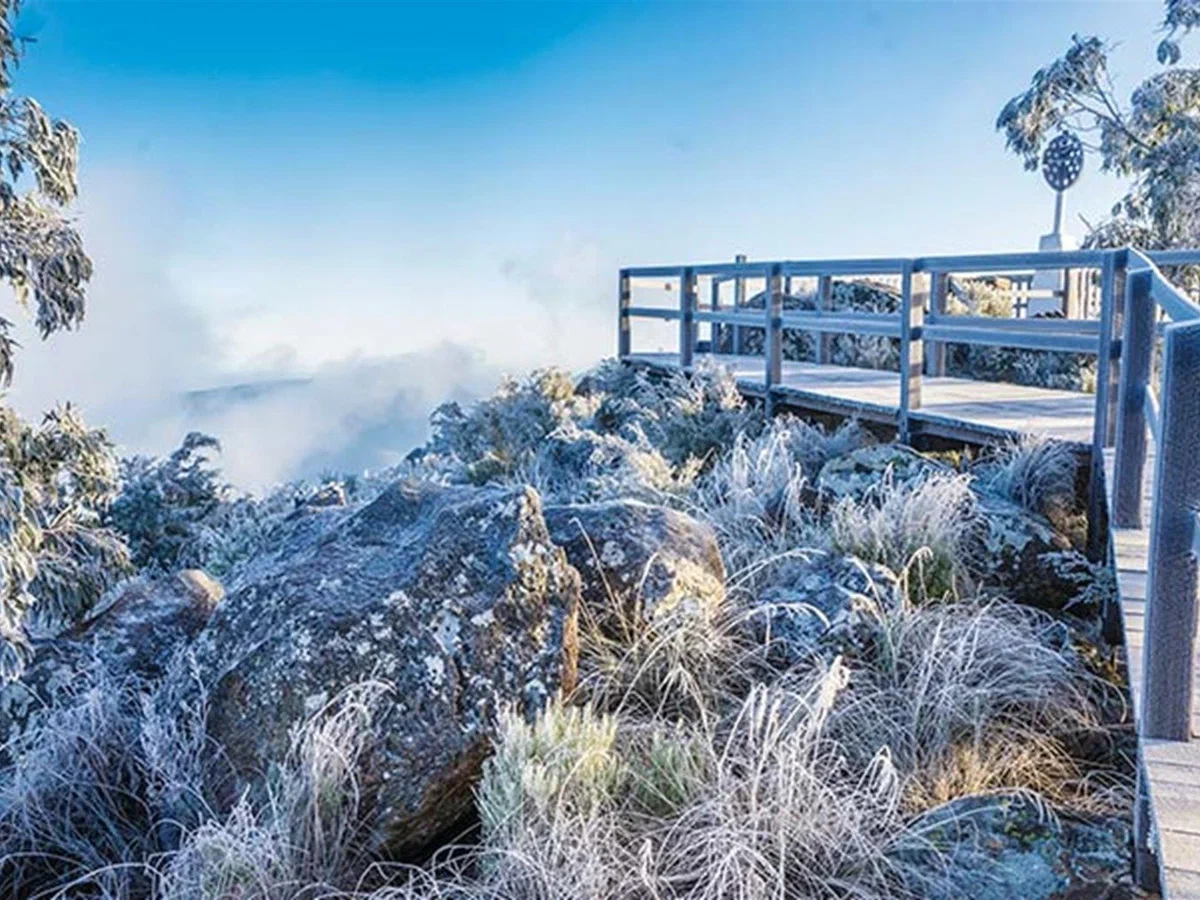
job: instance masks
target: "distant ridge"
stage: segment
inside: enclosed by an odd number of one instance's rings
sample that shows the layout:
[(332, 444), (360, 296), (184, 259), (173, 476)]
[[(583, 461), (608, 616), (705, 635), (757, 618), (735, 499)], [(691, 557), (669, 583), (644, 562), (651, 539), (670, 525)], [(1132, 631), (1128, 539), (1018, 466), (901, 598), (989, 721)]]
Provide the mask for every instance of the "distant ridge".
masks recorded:
[(222, 412), (235, 405), (261, 399), (265, 397), (306, 387), (312, 383), (312, 377), (289, 377), (287, 378), (273, 378), (218, 387), (188, 391), (184, 395), (184, 408), (189, 414), (208, 415)]

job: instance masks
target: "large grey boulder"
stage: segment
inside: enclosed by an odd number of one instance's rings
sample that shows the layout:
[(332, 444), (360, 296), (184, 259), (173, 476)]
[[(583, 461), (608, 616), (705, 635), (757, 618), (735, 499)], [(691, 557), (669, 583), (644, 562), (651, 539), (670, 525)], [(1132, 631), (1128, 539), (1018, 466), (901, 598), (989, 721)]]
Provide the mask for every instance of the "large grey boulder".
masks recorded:
[(973, 900), (1056, 900), (1060, 898), (1130, 898), (1130, 831), (1125, 820), (1113, 818), (1070, 818), (1058, 816), (1025, 794), (968, 795), (932, 810), (915, 823), (913, 831), (921, 835), (920, 846), (899, 851), (914, 894), (934, 900), (955, 900), (969, 896)]
[(865, 562), (855, 557), (815, 550), (802, 556), (788, 559), (771, 573), (769, 583), (758, 595), (746, 618), (755, 642), (767, 650), (768, 659), (775, 665), (785, 668), (805, 661), (815, 655), (854, 655), (864, 649), (877, 633), (882, 613), (894, 610), (901, 601), (897, 576), (886, 567)]
[(366, 753), (357, 762), (358, 783), (372, 818), (364, 840), (373, 849), (402, 855), (419, 853), (464, 820), (472, 808), (472, 790), (496, 732), (498, 713), (509, 704), (531, 717), (559, 690), (571, 690), (575, 677), (579, 577), (548, 535), (538, 494), (529, 488), (479, 488), (404, 481), (394, 484), (372, 502), (317, 534), (307, 547), (289, 546), (257, 566), (254, 579), (233, 590), (195, 644), (195, 665), (208, 692), (207, 730), (233, 773), (212, 787), (223, 803), (231, 803), (246, 788), (254, 795), (264, 790), (269, 767), (285, 759), (291, 733), (353, 686), (372, 679), (392, 685), (375, 711)]
[(588, 614), (609, 631), (620, 631), (620, 622), (640, 619), (648, 623), (691, 610), (708, 614), (719, 608), (725, 599), (724, 568), (715, 534), (710, 527), (680, 512), (632, 500), (620, 500), (600, 503), (548, 506), (545, 513), (551, 539), (565, 550), (568, 560), (582, 576), (582, 597)]
[(984, 493), (978, 500), (979, 521), (970, 553), (970, 566), (983, 587), (1016, 602), (1051, 611), (1073, 611), (1081, 615), (1095, 614), (1102, 599), (1102, 592), (1094, 589), (1096, 571), (1081, 554), (1071, 549), (1070, 541), (1045, 518), (1005, 499)]
[(891, 478), (893, 486), (899, 487), (938, 473), (950, 473), (949, 467), (925, 456), (908, 446), (894, 443), (862, 447), (843, 455), (827, 460), (817, 476), (817, 487), (823, 499), (831, 504), (847, 497), (861, 499), (875, 489), (886, 476)]
[(116, 675), (154, 679), (163, 675), (177, 652), (199, 633), (221, 601), (224, 593), (221, 585), (199, 570), (186, 570), (171, 577), (154, 580), (136, 579), (123, 583), (113, 590), (110, 601), (96, 614), (57, 637), (36, 643), (33, 661), (17, 681), (0, 684), (0, 745), (6, 745), (21, 733), (29, 723), (70, 696), (72, 688), (85, 668), (99, 665)]

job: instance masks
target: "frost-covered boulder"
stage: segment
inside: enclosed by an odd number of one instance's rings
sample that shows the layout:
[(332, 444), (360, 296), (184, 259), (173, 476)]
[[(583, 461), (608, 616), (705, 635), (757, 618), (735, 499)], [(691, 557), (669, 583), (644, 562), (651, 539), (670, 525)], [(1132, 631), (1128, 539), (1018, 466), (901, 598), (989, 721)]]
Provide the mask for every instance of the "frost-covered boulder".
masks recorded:
[(186, 570), (174, 576), (152, 581), (137, 578), (117, 587), (102, 610), (56, 638), (37, 643), (33, 660), (18, 681), (0, 684), (0, 744), (8, 744), (35, 716), (58, 705), (83, 669), (99, 664), (118, 676), (132, 675), (152, 680), (163, 675), (176, 653), (201, 631), (225, 594), (221, 585), (199, 570)]
[(602, 624), (640, 616), (648, 622), (694, 608), (710, 613), (725, 601), (724, 569), (715, 534), (709, 526), (679, 512), (629, 499), (590, 504), (547, 506), (545, 513), (551, 539), (565, 550), (569, 561), (583, 577), (583, 600), (589, 613)]
[(549, 538), (538, 493), (529, 488), (469, 487), (402, 481), (299, 547), (290, 545), (260, 563), (254, 579), (233, 590), (195, 644), (195, 664), (208, 694), (207, 731), (234, 772), (213, 789), (228, 804), (247, 786), (253, 794), (262, 789), (270, 766), (286, 758), (291, 732), (354, 685), (372, 679), (392, 685), (373, 721), (367, 752), (357, 761), (358, 783), (372, 817), (365, 839), (372, 848), (402, 854), (421, 852), (470, 813), (474, 783), (490, 750), (499, 711), (510, 704), (531, 717), (558, 691), (573, 687), (577, 658), (576, 635), (579, 577)]
[(765, 647), (772, 664), (785, 667), (801, 662), (821, 651), (852, 655), (872, 639), (881, 613), (895, 607), (900, 601), (897, 576), (886, 567), (865, 562), (857, 558), (824, 551), (814, 551), (804, 556), (788, 560), (771, 574), (769, 586), (760, 592), (746, 619), (756, 643)]
[(825, 462), (817, 476), (817, 487), (826, 501), (832, 503), (847, 497), (861, 499), (875, 488), (889, 471), (893, 485), (898, 487), (937, 473), (949, 473), (949, 467), (925, 456), (903, 444), (889, 443), (858, 448), (844, 455), (832, 458)]
[(1045, 518), (1009, 501), (984, 493), (979, 498), (979, 527), (976, 532), (975, 545), (970, 554), (971, 563), (982, 585), (1016, 602), (1052, 611), (1064, 610), (1073, 606), (1090, 605), (1095, 611), (1098, 596), (1090, 588), (1095, 572), (1081, 555), (1071, 549), (1070, 541)]
[(1071, 819), (1054, 814), (1027, 795), (1015, 794), (968, 795), (930, 811), (913, 826), (921, 836), (921, 848), (902, 851), (914, 894), (934, 900), (969, 897), (978, 900), (1077, 898), (1128, 897), (1131, 866), (1129, 828), (1125, 820), (1114, 818)]

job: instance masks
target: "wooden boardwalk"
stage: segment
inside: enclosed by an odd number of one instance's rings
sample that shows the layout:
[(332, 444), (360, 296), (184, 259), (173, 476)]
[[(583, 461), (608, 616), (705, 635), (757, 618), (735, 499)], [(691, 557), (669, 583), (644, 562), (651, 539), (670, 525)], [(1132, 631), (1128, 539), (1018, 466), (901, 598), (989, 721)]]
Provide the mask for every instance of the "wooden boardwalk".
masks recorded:
[[(1200, 741), (1185, 742), (1161, 740), (1141, 737), (1139, 745), (1147, 783), (1154, 830), (1160, 852), (1164, 894), (1173, 900), (1200, 900)], [(1135, 718), (1140, 721), (1142, 702), (1144, 637), (1149, 529), (1111, 528), (1113, 563), (1117, 576)], [(1105, 451), (1105, 486), (1111, 517), (1114, 450)], [(1144, 490), (1148, 504), (1151, 487), (1152, 458), (1148, 462)], [(1193, 714), (1192, 734), (1200, 737), (1200, 711), (1199, 707)]]
[[(971, 440), (1008, 437), (1024, 433), (1041, 433), (1082, 445), (1092, 444), (1095, 397), (1091, 394), (949, 377), (925, 377), (922, 381), (921, 406), (910, 415), (923, 431), (944, 437)], [(784, 360), (778, 392), (789, 405), (814, 411), (853, 416), (891, 424), (896, 422), (900, 382), (899, 373)], [(732, 371), (746, 395), (761, 396), (764, 390), (764, 362), (762, 356), (697, 355), (696, 360), (709, 360)], [(626, 357), (632, 361), (667, 370), (679, 368), (679, 356), (671, 353), (639, 353)]]

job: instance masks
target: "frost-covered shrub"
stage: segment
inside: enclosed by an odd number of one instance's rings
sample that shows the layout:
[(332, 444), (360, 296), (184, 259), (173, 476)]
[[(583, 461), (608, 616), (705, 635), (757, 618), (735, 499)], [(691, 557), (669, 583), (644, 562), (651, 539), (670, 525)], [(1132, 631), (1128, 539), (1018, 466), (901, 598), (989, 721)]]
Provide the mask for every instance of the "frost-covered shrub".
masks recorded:
[(9, 407), (0, 407), (0, 590), (0, 675), (7, 678), (18, 675), (29, 652), (25, 629), (56, 630), (84, 615), (116, 581), (129, 572), (128, 551), (120, 536), (101, 522), (117, 490), (117, 464), (112, 445), (102, 430), (88, 428), (76, 409), (68, 405), (46, 414), (40, 426), (30, 425)]
[(969, 475), (933, 474), (902, 485), (896, 485), (890, 470), (860, 499), (850, 496), (843, 498), (831, 509), (829, 523), (831, 540), (836, 549), (867, 561), (881, 563), (896, 572), (906, 572), (910, 598), (936, 598), (957, 594), (968, 576), (968, 550), (978, 514)]
[(588, 401), (576, 394), (574, 382), (569, 373), (558, 369), (540, 369), (521, 380), (506, 378), (491, 397), (480, 401), (465, 410), (455, 401), (438, 407), (431, 417), (433, 436), (424, 452), (448, 457), (461, 463), (466, 478), (480, 484), (510, 474), (519, 466), (528, 462), (544, 439), (559, 428), (572, 422), (585, 413)]
[(679, 465), (695, 459), (707, 465), (723, 452), (740, 432), (756, 433), (762, 424), (761, 414), (748, 406), (729, 369), (702, 362), (692, 374), (676, 372), (658, 377), (643, 376), (617, 382), (620, 390), (602, 396), (589, 424), (601, 432), (642, 436), (672, 464)]
[(627, 487), (632, 494), (658, 490), (670, 493), (687, 486), (696, 471), (717, 456), (740, 431), (757, 428), (761, 417), (749, 408), (726, 369), (702, 366), (696, 373), (655, 377), (611, 361), (583, 377), (578, 386), (561, 370), (539, 370), (523, 381), (506, 380), (495, 394), (466, 409), (452, 403), (439, 408), (432, 417), (433, 439), (409, 460), (408, 466), (425, 466), (421, 475), (477, 483), (515, 479), (529, 481), (564, 499), (593, 499), (617, 495)]
[(230, 488), (222, 482), (219, 471), (213, 464), (213, 454), (220, 452), (219, 442), (213, 437), (193, 431), (185, 437), (180, 447), (164, 458), (137, 456), (122, 461), (121, 472), (122, 487), (108, 514), (109, 523), (126, 536), (136, 564), (141, 568), (169, 571), (182, 567), (197, 566), (203, 564), (202, 537), (206, 521), (230, 495)]
[(568, 423), (541, 442), (532, 458), (513, 472), (512, 479), (534, 486), (544, 498), (557, 502), (588, 502), (622, 498), (634, 498), (654, 502), (666, 502), (689, 489), (699, 468), (699, 460), (693, 460), (675, 467), (633, 426), (623, 429), (628, 438), (613, 434), (597, 433)]

